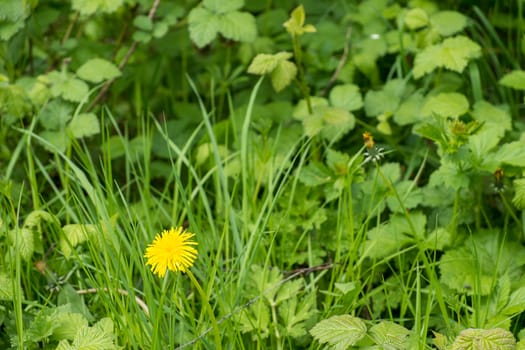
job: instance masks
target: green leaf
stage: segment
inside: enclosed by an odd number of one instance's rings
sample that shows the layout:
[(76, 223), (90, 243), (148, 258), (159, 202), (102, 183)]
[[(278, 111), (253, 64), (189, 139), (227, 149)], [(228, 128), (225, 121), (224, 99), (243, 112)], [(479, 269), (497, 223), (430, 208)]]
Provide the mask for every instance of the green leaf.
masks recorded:
[(469, 103), (467, 99), (463, 94), (457, 93), (441, 93), (439, 94), (428, 98), (426, 102), (422, 107), (421, 114), (425, 116), (429, 116), (434, 114), (438, 115), (442, 117), (450, 117), (457, 118), (462, 115), (466, 113), (469, 109)]
[(99, 327), (92, 326), (94, 327), (84, 327), (80, 328), (75, 337), (71, 345), (77, 349), (88, 350), (117, 350), (118, 348), (113, 342), (113, 334), (105, 331)]
[(376, 345), (393, 350), (397, 349), (401, 350), (410, 348), (408, 342), (408, 338), (411, 332), (404, 327), (389, 321), (383, 321), (375, 325), (370, 328), (369, 333)]
[(393, 116), (394, 121), (399, 125), (407, 125), (417, 123), (423, 119), (420, 112), (424, 102), (424, 98), (422, 94), (418, 92), (414, 92), (416, 93), (411, 94), (408, 98), (401, 103), (396, 111)]
[(453, 11), (441, 11), (431, 15), (430, 20), (433, 27), (441, 36), (449, 36), (461, 31), (467, 26), (467, 18), (459, 12)]
[(244, 6), (244, 0), (203, 0), (203, 5), (208, 9), (214, 12), (219, 14), (223, 14), (238, 10)]
[(482, 123), (489, 128), (500, 128), (505, 131), (512, 130), (512, 119), (507, 106), (495, 106), (488, 102), (483, 100), (476, 102), (473, 107), (472, 116), (478, 121)]
[(105, 80), (113, 79), (121, 75), (120, 69), (111, 62), (104, 59), (99, 58), (95, 58), (87, 61), (77, 70), (77, 76), (84, 80), (95, 83), (99, 83)]
[(438, 68), (446, 68), (461, 73), (465, 68), (470, 60), (477, 58), (481, 55), (481, 47), (466, 36), (456, 36), (445, 40), (441, 43), (427, 47), (421, 52), (416, 55), (413, 72), (415, 80), (426, 74), (430, 73)]
[(363, 102), (362, 97), (359, 90), (359, 87), (353, 84), (345, 84), (336, 86), (331, 90), (329, 98), (331, 105), (335, 107), (339, 107), (347, 110), (352, 111), (359, 109), (363, 107)]
[(390, 224), (382, 224), (371, 229), (367, 233), (368, 240), (366, 240), (362, 248), (362, 255), (365, 257), (369, 257), (373, 259), (381, 259), (399, 250), (413, 240), (402, 232), (393, 230)]
[(306, 166), (302, 168), (299, 174), (299, 181), (300, 181), (307, 186), (311, 187), (312, 186), (317, 186), (328, 183), (328, 182), (332, 181), (332, 174), (328, 168), (319, 162), (312, 162)]
[(72, 0), (72, 8), (77, 11), (82, 15), (91, 15), (98, 11), (104, 12), (106, 13), (110, 13), (114, 12), (122, 6), (124, 1), (122, 0)]
[(331, 142), (335, 142), (339, 140), (342, 136), (355, 127), (355, 118), (353, 114), (344, 109), (339, 108), (335, 107), (328, 107), (323, 110), (322, 118), (324, 122), (324, 126), (321, 131), (321, 135), (327, 140)]
[(10, 301), (14, 299), (13, 287), (15, 284), (13, 279), (7, 274), (1, 271), (0, 276), (0, 300)]
[(525, 90), (525, 71), (521, 70), (514, 70), (505, 75), (499, 80), (499, 84), (512, 88), (520, 90)]
[(308, 293), (308, 296), (300, 301), (299, 303), (297, 295), (289, 300), (285, 301), (279, 308), (278, 311), (284, 324), (286, 334), (294, 338), (297, 338), (306, 335), (306, 326), (305, 322), (314, 314), (315, 308), (314, 308), (316, 293)]
[(386, 83), (382, 90), (376, 91), (369, 90), (365, 97), (364, 105), (367, 116), (377, 116), (383, 114), (393, 114), (397, 109), (401, 100), (401, 96), (404, 94), (406, 83), (400, 79), (393, 79)]
[(26, 92), (19, 85), (11, 85), (0, 86), (0, 112), (2, 123), (5, 123), (9, 125), (26, 116), (32, 113), (32, 104)]
[(137, 28), (143, 31), (149, 32), (153, 30), (153, 22), (148, 16), (142, 15), (138, 15), (133, 21), (133, 25)]
[(274, 70), (272, 71), (271, 76), (272, 85), (275, 91), (278, 92), (282, 90), (286, 87), (292, 82), (295, 77), (297, 73), (297, 68), (295, 63), (288, 61), (284, 60), (280, 60)]
[(408, 11), (405, 15), (404, 19), (403, 19), (405, 24), (408, 28), (412, 30), (417, 29), (424, 27), (428, 24), (429, 19), (427, 14), (423, 9), (419, 8), (413, 8)]
[(494, 152), (487, 155), (485, 159), (485, 164), (489, 164), (493, 167), (494, 165), (498, 166), (504, 164), (516, 166), (521, 167), (525, 167), (525, 146), (524, 142), (518, 141), (507, 143), (500, 147)]
[(68, 126), (68, 128), (72, 133), (75, 138), (79, 138), (92, 136), (98, 134), (100, 131), (100, 125), (98, 119), (94, 113), (82, 113), (75, 116), (71, 121)]
[(88, 96), (89, 91), (89, 87), (85, 82), (70, 75), (61, 73), (55, 71), (48, 74), (52, 85), (51, 90), (52, 95), (56, 97), (61, 96), (65, 100), (73, 102), (80, 102)]
[(312, 24), (304, 25), (305, 19), (305, 15), (304, 6), (301, 4), (293, 10), (289, 18), (283, 25), (290, 34), (300, 36), (306, 33), (311, 33), (316, 31), (316, 29)]
[(253, 74), (262, 75), (272, 73), (276, 68), (280, 62), (285, 61), (292, 57), (292, 54), (288, 52), (280, 52), (276, 54), (259, 54), (255, 56), (252, 62), (248, 68), (248, 73)]
[(205, 8), (199, 7), (195, 7), (190, 12), (188, 16), (188, 20), (190, 37), (197, 47), (202, 48), (212, 42), (216, 37), (220, 27), (219, 18), (211, 11)]
[(226, 14), (220, 17), (218, 30), (225, 38), (236, 41), (245, 42), (253, 42), (257, 36), (257, 29), (254, 16), (251, 13), (234, 11)]
[(9, 233), (10, 243), (14, 249), (15, 245), (18, 248), (15, 254), (19, 254), (22, 259), (26, 261), (30, 261), (35, 251), (35, 235), (34, 230), (27, 228), (23, 227), (18, 229), (11, 230)]
[(316, 324), (310, 331), (311, 335), (322, 344), (327, 343), (332, 346), (337, 350), (343, 350), (356, 344), (360, 340), (365, 337), (367, 330), (365, 323), (359, 318), (349, 315), (340, 315), (338, 316), (333, 316)]
[(38, 135), (47, 143), (41, 142), (41, 143), (46, 150), (52, 153), (57, 152), (64, 152), (66, 149), (69, 141), (66, 133), (63, 129), (58, 131), (43, 131)]
[(504, 308), (500, 313), (504, 315), (510, 315), (521, 314), (525, 309), (525, 287), (520, 287), (511, 294), (507, 303)]
[(82, 243), (86, 241), (97, 234), (96, 228), (94, 225), (74, 224), (64, 225), (62, 229), (64, 234), (64, 235), (60, 240), (59, 245), (62, 252), (66, 258), (69, 258), (71, 254), (73, 248)]
[(40, 111), (38, 115), (39, 122), (45, 129), (50, 130), (60, 130), (64, 128), (66, 124), (71, 118), (71, 114), (73, 109), (71, 105), (59, 99), (54, 99), (46, 104)]
[[(302, 120), (310, 116), (307, 105), (306, 101), (302, 98), (297, 104), (293, 111), (293, 116), (295, 119)], [(310, 102), (313, 109), (319, 109), (316, 107), (325, 107), (329, 105), (328, 100), (321, 97), (313, 96), (310, 98)]]
[(512, 201), (513, 203), (517, 208), (522, 210), (525, 209), (525, 178), (520, 178), (522, 179), (517, 179), (513, 181), (514, 189), (515, 193), (513, 198)]
[(88, 321), (82, 314), (78, 313), (61, 313), (53, 318), (53, 321), (56, 325), (53, 331), (53, 337), (58, 340), (62, 340), (65, 339), (69, 340), (73, 340), (80, 329), (88, 326)]
[(516, 349), (516, 342), (511, 332), (501, 328), (496, 328), (487, 330), (470, 328), (464, 330), (459, 333), (451, 347), (451, 350), (479, 350), (483, 349), (512, 350)]

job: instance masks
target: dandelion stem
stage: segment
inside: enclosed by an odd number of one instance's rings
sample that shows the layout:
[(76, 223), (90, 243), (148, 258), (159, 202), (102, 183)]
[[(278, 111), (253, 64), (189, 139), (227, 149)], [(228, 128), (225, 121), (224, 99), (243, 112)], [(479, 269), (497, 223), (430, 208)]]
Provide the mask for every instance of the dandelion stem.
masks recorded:
[(204, 306), (210, 318), (210, 319), (214, 333), (215, 345), (215, 349), (221, 350), (222, 348), (220, 335), (218, 325), (213, 311), (210, 305), (208, 297), (191, 271), (187, 269), (186, 273), (190, 279), (192, 283), (197, 290), (201, 297)]

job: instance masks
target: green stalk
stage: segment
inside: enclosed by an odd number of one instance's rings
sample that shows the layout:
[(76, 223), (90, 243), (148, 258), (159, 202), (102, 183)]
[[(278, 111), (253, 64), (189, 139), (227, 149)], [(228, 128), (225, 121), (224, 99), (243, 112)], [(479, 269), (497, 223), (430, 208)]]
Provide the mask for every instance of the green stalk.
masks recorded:
[(306, 101), (309, 114), (313, 113), (310, 97), (310, 90), (306, 81), (305, 76), (304, 69), (302, 65), (302, 50), (297, 35), (292, 35), (293, 46), (294, 54), (297, 66), (299, 76), (298, 80), (300, 89), (302, 94)]

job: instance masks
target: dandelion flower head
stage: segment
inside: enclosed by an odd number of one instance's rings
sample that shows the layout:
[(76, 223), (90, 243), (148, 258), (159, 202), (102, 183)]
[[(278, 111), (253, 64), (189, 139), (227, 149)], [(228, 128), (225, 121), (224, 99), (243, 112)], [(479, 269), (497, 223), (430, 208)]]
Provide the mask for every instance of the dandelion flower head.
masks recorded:
[(197, 256), (198, 251), (193, 246), (198, 244), (191, 239), (195, 234), (187, 232), (181, 227), (165, 230), (156, 236), (154, 240), (146, 249), (144, 257), (147, 259), (146, 265), (151, 265), (151, 271), (160, 277), (164, 277), (166, 270), (186, 272), (187, 269), (192, 266)]

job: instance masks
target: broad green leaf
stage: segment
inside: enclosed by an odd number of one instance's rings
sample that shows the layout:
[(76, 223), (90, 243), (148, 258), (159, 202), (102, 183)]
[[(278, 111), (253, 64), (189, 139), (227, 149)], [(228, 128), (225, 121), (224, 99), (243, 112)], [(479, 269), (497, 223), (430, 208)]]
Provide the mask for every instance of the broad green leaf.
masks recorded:
[(326, 163), (331, 170), (337, 175), (342, 175), (346, 174), (348, 170), (347, 168), (350, 162), (350, 158), (348, 154), (343, 153), (330, 149), (326, 149)]
[(308, 293), (308, 296), (299, 302), (297, 295), (290, 299), (282, 303), (279, 307), (278, 311), (284, 324), (286, 335), (296, 338), (306, 335), (306, 327), (305, 322), (313, 315), (314, 311), (315, 293)]
[(0, 300), (9, 301), (13, 300), (14, 295), (13, 292), (14, 281), (8, 274), (1, 272), (0, 275)]
[(253, 74), (261, 75), (268, 74), (274, 71), (280, 62), (285, 61), (292, 57), (292, 54), (288, 52), (280, 52), (276, 54), (259, 54), (255, 56), (252, 62), (248, 68), (248, 73)]
[(253, 42), (257, 36), (257, 29), (255, 19), (252, 14), (246, 12), (232, 11), (220, 17), (218, 30), (225, 38), (236, 41), (245, 42)]
[(0, 2), (0, 39), (6, 41), (8, 40), (25, 26), (25, 19), (30, 13), (30, 5), (24, 1), (16, 0), (4, 0)]
[(334, 285), (334, 287), (338, 290), (344, 295), (356, 289), (356, 282), (351, 282), (341, 283), (335, 282)]
[[(423, 198), (421, 191), (415, 186), (412, 181), (403, 181), (394, 185), (395, 189), (402, 200), (405, 209), (412, 209), (418, 206), (422, 202)], [(386, 199), (387, 205), (391, 211), (401, 213), (405, 211), (401, 206), (397, 198), (394, 194), (390, 194)]]
[[(297, 104), (293, 111), (293, 116), (295, 119), (302, 120), (310, 116), (310, 114), (308, 111), (306, 100), (302, 99)], [(318, 107), (324, 107), (329, 105), (328, 100), (324, 98), (320, 97), (312, 96), (310, 100), (311, 105), (314, 110)]]
[(447, 38), (441, 43), (427, 47), (421, 52), (416, 55), (413, 72), (414, 78), (418, 79), (424, 75), (432, 72), (437, 68), (446, 68), (461, 73), (465, 68), (470, 60), (477, 58), (481, 55), (481, 47), (466, 36), (455, 36), (457, 37)]
[(142, 15), (138, 15), (133, 21), (133, 25), (140, 30), (149, 32), (153, 30), (153, 22), (148, 16)]
[(398, 108), (395, 112), (393, 116), (394, 121), (399, 125), (407, 125), (416, 123), (424, 119), (420, 112), (424, 102), (424, 98), (422, 94), (418, 92), (414, 92), (416, 93), (411, 94), (408, 98), (401, 103)]
[(525, 144), (520, 141), (513, 142), (507, 143), (498, 148), (497, 151), (486, 156), (485, 164), (490, 165), (498, 165), (504, 164), (516, 166), (521, 167), (525, 167)]
[(55, 71), (50, 73), (48, 75), (52, 85), (51, 90), (52, 95), (56, 97), (61, 96), (65, 100), (73, 102), (80, 102), (87, 97), (89, 92), (89, 88), (87, 84), (83, 81), (72, 76), (61, 73)]
[(328, 183), (328, 182), (332, 181), (332, 174), (329, 169), (325, 167), (322, 163), (316, 162), (312, 162), (300, 170), (299, 175), (299, 181), (308, 186), (317, 186)]
[(352, 130), (355, 126), (355, 118), (353, 114), (344, 109), (335, 107), (328, 107), (323, 110), (322, 117), (324, 123), (324, 127), (321, 131), (322, 136), (327, 140), (331, 142), (334, 142), (338, 140), (345, 134), (350, 130)]
[(434, 115), (438, 115), (442, 117), (450, 117), (457, 118), (462, 115), (466, 113), (469, 109), (469, 103), (467, 99), (463, 94), (457, 93), (441, 93), (431, 97), (429, 97), (423, 106), (421, 112), (422, 115), (427, 116)]
[(286, 87), (292, 82), (295, 77), (297, 73), (297, 69), (295, 63), (284, 60), (280, 60), (274, 70), (272, 71), (271, 76), (272, 85), (275, 91), (278, 92), (282, 90)]
[(97, 234), (96, 228), (94, 225), (74, 224), (69, 224), (62, 227), (64, 235), (60, 240), (59, 245), (62, 252), (66, 258), (70, 257), (73, 248), (82, 243), (88, 240)]
[(58, 340), (62, 340), (65, 339), (69, 340), (73, 340), (80, 329), (88, 326), (88, 321), (82, 314), (78, 313), (60, 313), (53, 318), (53, 322), (57, 324), (53, 331), (53, 337)]
[(66, 340), (61, 340), (58, 344), (55, 350), (78, 350), (78, 348), (74, 347)]
[(275, 298), (273, 301), (276, 305), (278, 305), (286, 300), (297, 297), (297, 295), (304, 286), (304, 281), (301, 279), (297, 279), (285, 283), (279, 288)]
[(380, 91), (368, 91), (365, 97), (364, 105), (367, 116), (377, 116), (383, 114), (393, 114), (397, 109), (401, 100), (401, 98), (405, 91), (406, 85), (404, 81), (400, 79), (391, 79)]
[(525, 287), (520, 287), (511, 294), (507, 303), (501, 313), (505, 315), (521, 314), (525, 309)]
[(45, 149), (52, 153), (57, 152), (63, 152), (66, 150), (69, 140), (67, 134), (63, 129), (58, 131), (43, 131), (38, 135), (46, 142), (41, 142), (41, 143)]
[(72, 8), (77, 11), (82, 15), (91, 15), (98, 11), (109, 13), (115, 12), (117, 9), (123, 5), (123, 0), (72, 0)]
[(339, 107), (347, 110), (352, 111), (359, 109), (363, 107), (363, 101), (358, 86), (353, 84), (345, 84), (336, 86), (331, 90), (329, 98), (331, 105), (335, 107)]
[(453, 11), (441, 11), (436, 13), (435, 13), (430, 17), (430, 21), (432, 25), (437, 31), (441, 36), (449, 36), (461, 31), (467, 26), (467, 18), (459, 12)]
[(237, 320), (240, 325), (240, 330), (242, 333), (257, 332), (257, 336), (264, 339), (268, 337), (270, 333), (270, 312), (269, 308), (261, 298), (259, 300), (251, 304), (248, 308), (243, 310)]
[(428, 24), (429, 19), (427, 14), (423, 9), (419, 8), (413, 8), (408, 11), (405, 15), (404, 19), (403, 19), (406, 26), (410, 29), (415, 30), (413, 29), (418, 29), (424, 27)]
[(387, 348), (392, 350), (397, 349), (401, 350), (408, 349), (408, 338), (411, 332), (404, 327), (389, 321), (383, 321), (371, 327), (369, 331), (369, 334), (372, 338), (376, 344), (382, 347)]
[(72, 343), (73, 347), (84, 350), (117, 350), (118, 348), (113, 342), (114, 335), (112, 333), (106, 332), (98, 327), (92, 326), (94, 327), (84, 327), (80, 328), (75, 337)]
[(501, 107), (493, 105), (486, 101), (482, 100), (476, 102), (473, 107), (472, 115), (476, 120), (485, 124), (489, 128), (495, 128), (493, 127), (501, 128), (506, 131), (511, 130), (512, 126), (512, 119), (507, 106), (503, 106)]
[(98, 119), (94, 113), (82, 113), (75, 116), (69, 123), (68, 128), (72, 133), (75, 138), (79, 138), (92, 136), (98, 134), (100, 131), (100, 125)]
[(14, 229), (9, 232), (10, 243), (13, 248), (18, 247), (16, 254), (19, 254), (22, 259), (26, 261), (30, 261), (35, 251), (35, 241), (36, 239), (34, 230), (28, 228), (24, 228)]
[(373, 228), (367, 232), (368, 239), (362, 247), (362, 256), (374, 259), (381, 259), (399, 250), (413, 240), (402, 232), (394, 230), (390, 224), (382, 224)]
[(317, 135), (322, 131), (324, 127), (324, 123), (322, 117), (322, 112), (317, 111), (313, 111), (315, 112), (311, 115), (303, 119), (302, 122), (304, 130), (304, 134), (309, 137), (313, 137)]
[(514, 189), (515, 193), (513, 198), (512, 201), (515, 206), (519, 209), (525, 209), (525, 178), (520, 178), (522, 179), (517, 179), (513, 181)]
[(190, 12), (188, 16), (188, 20), (190, 37), (197, 47), (202, 48), (212, 42), (216, 37), (220, 27), (219, 18), (211, 11), (205, 8), (199, 7), (195, 7)]
[(110, 62), (104, 59), (99, 58), (95, 58), (87, 61), (77, 70), (77, 76), (84, 80), (95, 83), (99, 83), (105, 80), (113, 79), (120, 76), (121, 73), (117, 66)]
[(0, 86), (0, 113), (2, 122), (9, 125), (24, 117), (24, 116), (32, 114), (32, 104), (26, 92), (20, 86), (9, 84), (10, 85)]
[(333, 316), (318, 323), (309, 331), (311, 335), (322, 344), (327, 343), (332, 346), (337, 350), (344, 350), (356, 344), (360, 340), (365, 337), (367, 330), (365, 323), (359, 318), (349, 315), (340, 315), (338, 316)]
[(73, 107), (69, 104), (59, 99), (53, 99), (43, 107), (40, 111), (38, 115), (39, 122), (45, 129), (50, 130), (59, 130), (63, 129), (72, 116)]
[(512, 350), (516, 349), (516, 342), (512, 333), (507, 330), (501, 328), (487, 329), (489, 330), (470, 328), (462, 331), (459, 333), (451, 347), (451, 350), (479, 350), (483, 349), (506, 350)]
[(221, 14), (225, 14), (234, 11), (238, 10), (244, 6), (244, 0), (203, 0), (203, 5), (208, 9), (216, 13)]
[(501, 85), (516, 89), (523, 90), (525, 90), (525, 71), (521, 70), (514, 70), (502, 77), (499, 81)]
[(428, 235), (423, 243), (423, 248), (431, 250), (443, 250), (445, 247), (450, 245), (452, 240), (452, 236), (449, 231), (441, 227), (440, 227), (428, 234)]

